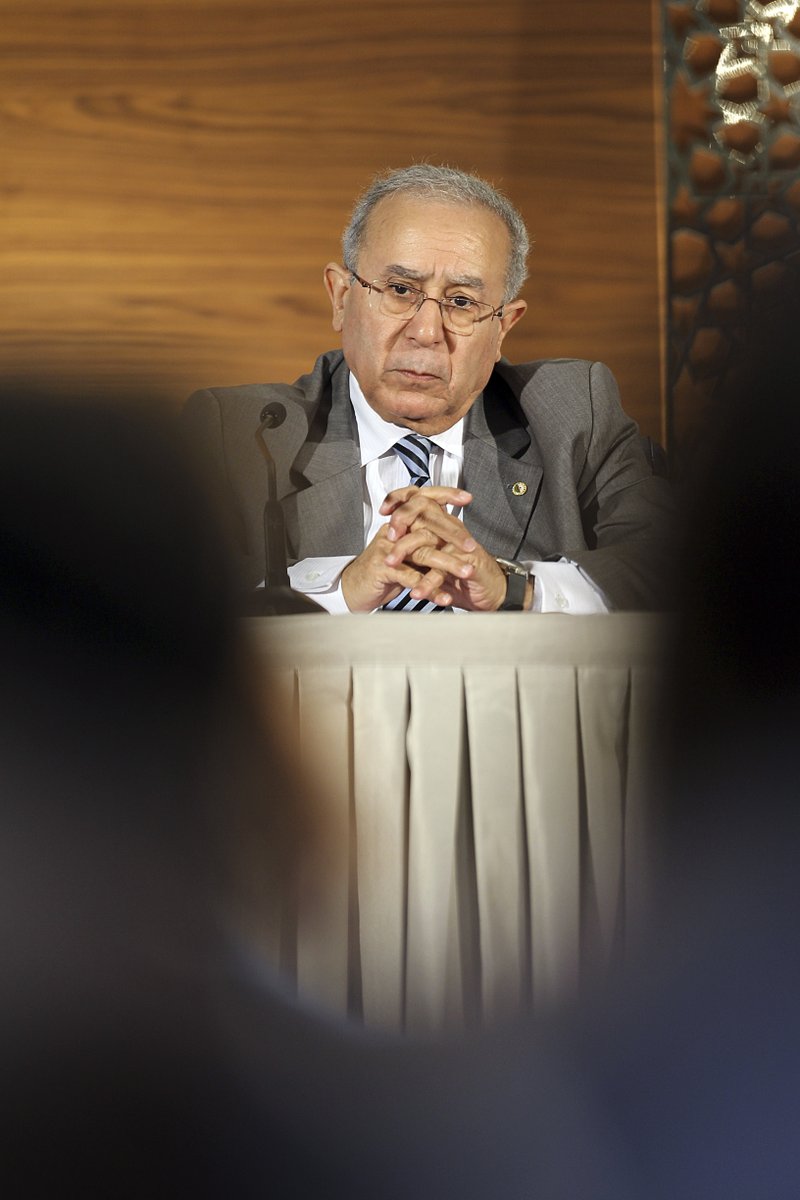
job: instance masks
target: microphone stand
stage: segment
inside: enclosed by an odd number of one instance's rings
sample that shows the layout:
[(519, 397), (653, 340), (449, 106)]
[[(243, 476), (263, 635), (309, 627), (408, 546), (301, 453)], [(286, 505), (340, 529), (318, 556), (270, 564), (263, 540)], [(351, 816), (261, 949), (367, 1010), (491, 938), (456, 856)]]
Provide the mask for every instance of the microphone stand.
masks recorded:
[(263, 408), (260, 415), (261, 422), (255, 436), (267, 468), (267, 498), (264, 508), (265, 583), (263, 588), (257, 588), (245, 598), (246, 616), (259, 616), (310, 613), (321, 613), (327, 611), (311, 598), (291, 588), (287, 567), (285, 524), (283, 511), (277, 496), (276, 468), (264, 435), (266, 430), (276, 428), (283, 423), (287, 415), (284, 405), (274, 401)]

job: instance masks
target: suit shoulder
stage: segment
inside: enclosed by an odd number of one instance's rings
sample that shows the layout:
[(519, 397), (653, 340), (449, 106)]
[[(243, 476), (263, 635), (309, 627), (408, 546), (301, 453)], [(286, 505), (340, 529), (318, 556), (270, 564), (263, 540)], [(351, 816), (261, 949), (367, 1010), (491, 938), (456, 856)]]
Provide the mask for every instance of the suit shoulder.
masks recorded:
[(232, 413), (250, 413), (270, 402), (281, 402), (288, 405), (303, 408), (315, 407), (330, 393), (332, 380), (335, 373), (344, 368), (342, 351), (336, 350), (322, 355), (317, 359), (312, 370), (291, 383), (283, 382), (246, 384), (227, 386), (214, 386), (196, 391), (188, 399), (186, 406), (190, 411), (211, 407), (217, 408), (223, 420)]
[(580, 386), (589, 387), (593, 372), (611, 377), (611, 373), (605, 365), (596, 361), (579, 358), (555, 358), (538, 360), (515, 364), (501, 358), (495, 367), (495, 373), (518, 394), (532, 385), (537, 388), (571, 387)]
[(560, 411), (571, 410), (576, 414), (582, 410), (589, 414), (599, 405), (601, 409), (609, 405), (616, 407), (620, 402), (618, 386), (611, 370), (600, 361), (576, 358), (561, 358), (540, 360), (519, 364), (512, 364), (501, 359), (495, 366), (495, 374), (512, 393), (525, 410), (533, 406), (540, 412), (552, 408)]

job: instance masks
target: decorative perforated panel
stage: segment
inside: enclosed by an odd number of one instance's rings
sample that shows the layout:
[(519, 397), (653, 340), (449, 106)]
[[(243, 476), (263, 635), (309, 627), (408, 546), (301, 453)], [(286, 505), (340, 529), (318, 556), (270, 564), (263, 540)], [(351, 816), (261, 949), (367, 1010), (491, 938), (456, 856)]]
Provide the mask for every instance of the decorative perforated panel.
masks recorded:
[(720, 383), (735, 373), (753, 314), (778, 303), (800, 283), (800, 0), (686, 0), (665, 4), (669, 229), (669, 404), (672, 445), (681, 446)]

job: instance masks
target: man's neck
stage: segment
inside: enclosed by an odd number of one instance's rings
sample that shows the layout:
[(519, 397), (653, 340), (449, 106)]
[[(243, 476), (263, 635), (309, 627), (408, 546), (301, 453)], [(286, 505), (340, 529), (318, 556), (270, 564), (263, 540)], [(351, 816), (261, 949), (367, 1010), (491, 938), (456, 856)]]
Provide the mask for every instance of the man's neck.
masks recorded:
[[(408, 428), (385, 421), (369, 404), (354, 374), (350, 371), (349, 378), (350, 397), (357, 423), (362, 465), (380, 456), (392, 447), (409, 432)], [(434, 435), (430, 435), (430, 440), (444, 450), (461, 458), (463, 443), (464, 419), (462, 418), (448, 429)]]

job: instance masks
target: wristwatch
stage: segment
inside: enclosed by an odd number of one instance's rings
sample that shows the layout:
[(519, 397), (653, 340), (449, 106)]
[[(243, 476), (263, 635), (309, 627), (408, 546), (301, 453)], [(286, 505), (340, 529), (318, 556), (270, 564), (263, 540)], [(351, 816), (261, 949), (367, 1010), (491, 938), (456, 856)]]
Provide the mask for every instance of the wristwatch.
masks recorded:
[(528, 581), (533, 579), (527, 569), (518, 562), (512, 561), (497, 557), (496, 561), (506, 577), (507, 587), (505, 599), (497, 611), (523, 611), (525, 607), (525, 600)]

